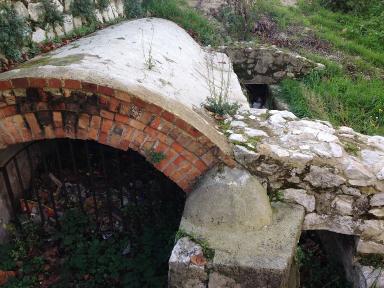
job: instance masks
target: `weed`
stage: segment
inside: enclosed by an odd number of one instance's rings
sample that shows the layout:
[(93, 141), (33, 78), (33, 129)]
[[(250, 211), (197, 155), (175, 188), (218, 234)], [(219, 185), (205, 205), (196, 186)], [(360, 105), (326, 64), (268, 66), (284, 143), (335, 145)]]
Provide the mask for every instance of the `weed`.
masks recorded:
[(352, 155), (357, 156), (358, 156), (358, 154), (360, 150), (360, 149), (356, 144), (349, 142), (345, 142), (344, 144), (344, 148), (346, 152)]
[(0, 3), (0, 28), (0, 52), (4, 54), (8, 58), (14, 60), (21, 60), (21, 51), (24, 46), (28, 43), (28, 36), (30, 29), (24, 19), (18, 16), (16, 12), (11, 5), (6, 2), (4, 3)]
[(142, 16), (143, 15), (142, 2), (141, 0), (124, 0), (124, 8), (125, 16), (129, 19), (134, 18), (138, 18)]
[(215, 254), (215, 250), (211, 248), (210, 247), (208, 242), (200, 237), (197, 236), (187, 232), (185, 230), (181, 229), (179, 229), (176, 234), (175, 239), (175, 241), (177, 241), (182, 238), (185, 237), (187, 237), (192, 241), (201, 246), (203, 251), (203, 255), (209, 260), (213, 260)]
[(109, 0), (97, 0), (96, 5), (97, 8), (101, 11), (105, 11), (108, 7), (110, 4)]
[(43, 13), (41, 22), (44, 24), (49, 24), (53, 27), (57, 24), (58, 24), (62, 25), (64, 17), (62, 12), (59, 11), (57, 5), (51, 0), (42, 0), (41, 2), (43, 5), (44, 9), (44, 13)]
[(275, 191), (268, 192), (268, 195), (270, 202), (283, 202), (284, 200), (284, 196), (283, 192), (279, 190), (275, 190)]
[(142, 34), (142, 49), (145, 67), (149, 70), (153, 70), (154, 69), (156, 64), (154, 59), (153, 56), (153, 42), (154, 32), (154, 28), (152, 25), (151, 30), (152, 34), (151, 37), (151, 41), (150, 39), (148, 50), (146, 51), (144, 43), (144, 34), (143, 30), (141, 30)]
[(146, 151), (146, 154), (148, 158), (151, 163), (155, 164), (159, 163), (166, 158), (166, 155), (162, 152), (158, 152), (153, 149)]
[(215, 67), (214, 57), (211, 53), (206, 59), (207, 67), (207, 74), (206, 79), (209, 90), (210, 95), (202, 105), (209, 111), (221, 116), (228, 115), (234, 116), (240, 107), (239, 103), (233, 102), (229, 102), (230, 84), (232, 67), (230, 63), (226, 68), (226, 65), (224, 58), (219, 62), (221, 67), (218, 67), (220, 75), (219, 76), (220, 79), (216, 79), (216, 71), (217, 67)]
[(70, 7), (71, 12), (73, 16), (78, 17), (82, 17), (86, 19), (89, 23), (92, 23), (96, 21), (95, 14), (94, 15), (95, 6), (93, 1), (91, 0), (73, 0)]

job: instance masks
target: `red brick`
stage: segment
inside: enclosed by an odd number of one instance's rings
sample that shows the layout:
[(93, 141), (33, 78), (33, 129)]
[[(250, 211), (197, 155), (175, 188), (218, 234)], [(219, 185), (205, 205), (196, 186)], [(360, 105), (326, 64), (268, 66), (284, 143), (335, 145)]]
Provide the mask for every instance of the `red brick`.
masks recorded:
[(11, 80), (12, 82), (13, 88), (28, 88), (29, 86), (28, 79), (26, 78), (16, 78)]
[(177, 152), (180, 153), (185, 150), (184, 147), (179, 144), (180, 143), (174, 142), (171, 147)]
[(89, 129), (88, 132), (88, 139), (91, 139), (97, 141), (98, 139), (99, 130), (93, 129)]
[(92, 129), (99, 130), (101, 125), (101, 117), (97, 116), (92, 116), (91, 122), (90, 126)]
[(90, 116), (87, 114), (81, 114), (78, 121), (78, 127), (81, 129), (88, 129), (90, 121)]
[(40, 78), (29, 78), (29, 86), (31, 87), (42, 88), (46, 87), (46, 79)]
[(128, 124), (132, 127), (139, 130), (144, 130), (146, 127), (147, 126), (142, 123), (134, 119), (130, 119)]
[(182, 157), (184, 156), (179, 156), (178, 159), (177, 157), (173, 163), (178, 166), (184, 161), (186, 161), (186, 158)]
[(100, 116), (103, 118), (110, 119), (108, 120), (113, 120), (115, 115), (115, 114), (109, 111), (105, 110), (101, 110), (100, 112)]
[(115, 121), (126, 124), (128, 124), (130, 119), (129, 117), (121, 114), (116, 114), (115, 117)]
[(65, 134), (63, 128), (61, 127), (57, 127), (59, 128), (55, 128), (55, 132), (56, 138), (64, 138)]
[(82, 89), (92, 93), (97, 93), (98, 91), (98, 85), (92, 83), (86, 82), (82, 82)]
[(117, 90), (115, 90), (114, 93), (115, 98), (120, 100), (126, 103), (132, 102), (131, 101), (131, 95), (128, 93), (123, 91)]
[(100, 133), (98, 140), (99, 143), (106, 145), (109, 143), (107, 143), (108, 141), (108, 134), (106, 133)]
[(62, 116), (61, 112), (55, 111), (53, 113), (53, 121), (55, 128), (59, 128), (63, 126), (63, 123)]
[(196, 138), (200, 137), (203, 135), (198, 130), (191, 126), (190, 127), (190, 128), (186, 130), (187, 133)]
[(158, 137), (159, 132), (156, 130), (148, 126), (144, 129), (144, 132), (151, 136), (151, 137), (156, 138)]
[(207, 166), (204, 162), (200, 160), (195, 160), (197, 161), (193, 162), (194, 165), (201, 173), (207, 170), (208, 167)]
[(161, 122), (161, 118), (159, 117), (157, 117), (151, 122), (150, 127), (151, 127), (155, 129), (156, 129), (160, 126)]
[(212, 151), (208, 151), (208, 152), (204, 154), (201, 158), (202, 161), (209, 167), (216, 162), (217, 159), (214, 156)]
[(99, 104), (101, 107), (107, 109), (109, 105), (109, 100), (110, 102), (111, 97), (103, 95), (100, 95), (98, 98)]
[(34, 113), (28, 113), (24, 115), (24, 116), (31, 130), (33, 136), (36, 137), (40, 136), (42, 131), (41, 130), (40, 126), (36, 118)]
[(0, 108), (0, 118), (5, 118), (16, 114), (17, 112), (16, 106), (14, 105), (10, 105), (3, 108)]
[(174, 173), (174, 171), (178, 169), (179, 168), (172, 163), (171, 163), (166, 167), (168, 168), (164, 169), (163, 173), (167, 176), (169, 177), (170, 175)]
[(162, 108), (153, 104), (147, 104), (146, 108), (145, 106), (146, 111), (159, 115), (163, 110)]
[(108, 107), (110, 111), (115, 112), (117, 112), (120, 104), (120, 101), (114, 98), (111, 98), (109, 102), (109, 107)]
[(166, 120), (172, 123), (174, 123), (175, 119), (176, 119), (175, 115), (172, 114), (167, 111), (164, 111), (161, 116)]
[(88, 140), (88, 134), (87, 130), (83, 129), (79, 129), (77, 130), (76, 139), (84, 140)]
[(51, 139), (55, 138), (55, 134), (52, 126), (50, 125), (46, 126), (44, 126), (44, 134), (45, 138), (50, 139)]
[(159, 143), (155, 150), (158, 152), (166, 153), (165, 154), (166, 158), (159, 163), (158, 163), (154, 165), (158, 170), (163, 171), (167, 168), (170, 163), (171, 163), (179, 156), (177, 152), (172, 149), (168, 149), (168, 148), (169, 147), (162, 143)]
[(185, 131), (188, 131), (190, 129), (190, 125), (183, 120), (181, 119), (176, 119), (176, 123), (175, 121), (176, 126)]
[(111, 88), (106, 86), (98, 86), (98, 92), (105, 95), (110, 96), (114, 96), (114, 89)]
[(136, 106), (137, 106), (141, 108), (145, 108), (147, 105), (148, 104), (144, 101), (136, 97), (132, 99), (131, 102)]
[(12, 88), (12, 82), (9, 80), (2, 80), (4, 81), (0, 81), (0, 90), (8, 90)]
[(48, 87), (53, 88), (61, 88), (62, 86), (61, 80), (52, 78), (53, 79), (48, 79)]
[(69, 89), (75, 90), (79, 90), (83, 87), (81, 87), (81, 82), (77, 80), (67, 79), (65, 80), (64, 81), (64, 88)]
[(152, 122), (152, 120), (156, 117), (152, 114), (153, 113), (143, 112), (137, 120), (145, 124), (146, 125), (147, 125)]
[(198, 157), (189, 151), (187, 150), (183, 150), (180, 154), (184, 156), (188, 161), (192, 162), (192, 163), (198, 159)]
[(108, 119), (103, 119), (101, 127), (101, 131), (104, 133), (109, 133), (109, 132), (113, 125), (113, 121), (112, 121)]

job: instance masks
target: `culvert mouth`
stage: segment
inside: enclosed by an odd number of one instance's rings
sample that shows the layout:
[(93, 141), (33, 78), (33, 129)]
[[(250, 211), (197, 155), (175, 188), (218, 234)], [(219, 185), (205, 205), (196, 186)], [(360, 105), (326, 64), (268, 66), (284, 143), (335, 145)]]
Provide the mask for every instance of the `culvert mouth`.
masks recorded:
[(249, 104), (251, 108), (255, 108), (259, 109), (264, 108), (273, 108), (271, 107), (272, 101), (272, 95), (270, 87), (268, 84), (246, 84), (245, 87), (247, 91), (248, 99)]
[[(87, 284), (93, 287), (166, 287), (168, 267), (168, 261), (179, 225), (185, 201), (185, 194), (178, 186), (156, 169), (139, 154), (130, 150), (126, 152), (91, 141), (58, 139), (35, 142), (27, 147), (28, 158), (25, 163), (19, 162), (21, 174), (30, 169), (31, 181), (28, 186), (23, 180), (20, 185), (25, 187), (20, 195), (13, 195), (16, 210), (15, 233), (10, 233), (11, 239), (29, 244), (26, 255), (21, 255), (19, 261), (24, 263), (20, 267), (16, 265), (13, 269), (17, 271), (25, 270), (25, 265), (31, 266), (30, 272), (19, 273), (14, 281), (21, 281), (27, 277), (37, 277), (42, 285), (54, 284), (58, 287), (82, 287)], [(44, 269), (41, 273), (38, 267), (29, 260), (38, 257)], [(11, 179), (11, 187), (19, 184)], [(27, 238), (34, 239), (32, 244)]]

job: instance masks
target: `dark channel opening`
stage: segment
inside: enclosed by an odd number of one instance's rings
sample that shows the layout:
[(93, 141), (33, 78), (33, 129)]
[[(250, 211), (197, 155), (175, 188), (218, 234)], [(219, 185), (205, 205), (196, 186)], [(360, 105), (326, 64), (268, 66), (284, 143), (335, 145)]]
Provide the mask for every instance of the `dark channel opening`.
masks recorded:
[(329, 287), (338, 288), (344, 288), (353, 287), (354, 273), (355, 237), (350, 235), (346, 235), (328, 231), (317, 230), (319, 231), (303, 231), (298, 246), (296, 258), (300, 273), (300, 287), (311, 288)]
[(265, 108), (273, 108), (271, 107), (270, 107), (272, 102), (271, 99), (271, 90), (268, 84), (248, 84), (246, 85), (245, 85), (247, 92), (248, 96), (248, 100), (251, 108), (258, 108), (256, 109)]
[(29, 185), (21, 183), (24, 188), (21, 195), (13, 195), (16, 221), (8, 230), (10, 240), (8, 244), (0, 246), (0, 270), (15, 272), (15, 277), (10, 278), (7, 285), (20, 285), (24, 283), (29, 287), (167, 287), (168, 261), (171, 253), (185, 203), (185, 193), (174, 183), (154, 167), (135, 151), (122, 151), (90, 141), (60, 139), (35, 142), (27, 148), (28, 161), (19, 168), (30, 170), (31, 178)]

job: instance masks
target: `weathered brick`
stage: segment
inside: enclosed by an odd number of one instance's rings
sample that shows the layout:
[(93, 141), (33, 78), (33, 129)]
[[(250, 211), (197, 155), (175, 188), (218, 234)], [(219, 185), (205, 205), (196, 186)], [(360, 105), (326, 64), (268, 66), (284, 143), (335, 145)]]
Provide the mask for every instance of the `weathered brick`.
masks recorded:
[(188, 161), (192, 163), (198, 159), (198, 157), (196, 155), (185, 149), (180, 153), (180, 154), (185, 157)]
[(65, 80), (64, 81), (64, 88), (69, 89), (75, 90), (79, 90), (83, 87), (81, 87), (81, 82), (77, 80), (67, 79)]
[(147, 104), (145, 108), (146, 110), (147, 111), (157, 115), (160, 115), (163, 110), (162, 108), (153, 104)]
[(0, 90), (8, 90), (12, 88), (12, 82), (9, 80), (3, 80), (1, 81), (0, 82)]
[(113, 120), (115, 115), (115, 114), (109, 111), (102, 109), (100, 112), (100, 116), (103, 118), (110, 119), (108, 120)]
[(135, 96), (132, 100), (131, 98), (131, 102), (138, 107), (143, 108), (145, 108), (147, 106), (147, 102), (144, 101), (136, 97)]
[(39, 88), (43, 88), (47, 86), (46, 79), (40, 78), (29, 78), (29, 86), (32, 87)]
[(82, 86), (82, 90), (83, 90), (93, 93), (97, 93), (98, 91), (98, 85), (97, 85), (93, 83), (85, 82), (81, 82)]
[(96, 116), (92, 116), (91, 121), (90, 127), (93, 129), (98, 130), (100, 129), (101, 125), (101, 118), (102, 117), (94, 115)]
[(11, 80), (13, 88), (28, 88), (29, 86), (28, 79), (26, 78), (16, 78)]
[(159, 117), (157, 117), (151, 122), (150, 127), (151, 127), (155, 129), (156, 129), (160, 126), (161, 122), (161, 118)]
[(78, 123), (78, 127), (81, 129), (83, 129), (87, 130), (89, 126), (90, 122), (90, 116), (87, 114), (81, 114), (79, 117)]
[(97, 141), (98, 139), (99, 130), (97, 129), (89, 129), (88, 132), (88, 139), (93, 139), (91, 140)]
[(98, 92), (105, 95), (110, 96), (114, 96), (114, 89), (111, 88), (106, 86), (98, 86)]
[(32, 134), (36, 140), (36, 137), (40, 136), (42, 131), (41, 130), (40, 126), (36, 118), (34, 113), (28, 113), (24, 115), (24, 116), (31, 130)]
[(151, 113), (147, 112), (143, 112), (137, 120), (145, 124), (146, 125), (147, 125), (153, 121), (156, 116)]
[(113, 125), (113, 121), (112, 121), (108, 119), (103, 119), (102, 122), (101, 129), (102, 133), (109, 133), (109, 132)]
[(196, 138), (200, 137), (202, 136), (201, 132), (194, 128), (195, 127), (190, 126), (186, 131), (187, 133)]
[(64, 138), (65, 135), (64, 130), (62, 127), (57, 127), (59, 128), (55, 128), (55, 132), (56, 138)]
[(56, 88), (57, 89), (62, 87), (62, 84), (60, 79), (56, 79), (52, 78), (53, 79), (48, 79), (48, 87), (52, 88)]
[(124, 102), (129, 103), (131, 100), (131, 95), (128, 93), (123, 91), (117, 90), (115, 90), (114, 94), (116, 99), (118, 99), (124, 101)]
[(171, 147), (177, 152), (180, 153), (186, 149), (178, 143), (176, 142), (174, 142)]
[(146, 125), (134, 119), (130, 119), (128, 124), (132, 127), (139, 130), (144, 130), (146, 126)]
[(12, 106), (8, 106), (1, 108), (0, 109), (0, 118), (5, 118), (16, 114), (17, 112), (16, 106), (14, 105), (10, 105)]
[(53, 127), (50, 125), (46, 126), (44, 126), (44, 135), (46, 139), (54, 139), (56, 137)]
[(108, 134), (106, 133), (100, 133), (98, 140), (99, 143), (106, 145), (108, 144)]
[(176, 119), (175, 123), (177, 127), (178, 127), (183, 130), (186, 131), (189, 129), (190, 129), (190, 125), (183, 120), (181, 119)]
[(206, 171), (208, 167), (207, 166), (204, 162), (200, 160), (197, 160), (193, 162), (193, 165), (202, 173)]
[(114, 98), (111, 98), (109, 102), (109, 111), (116, 112), (118, 111), (120, 103), (120, 101)]
[(163, 118), (168, 121), (172, 123), (174, 123), (175, 119), (176, 119), (175, 115), (168, 112), (169, 111), (164, 111), (161, 116)]
[(52, 113), (53, 117), (53, 123), (55, 128), (63, 127), (63, 121), (61, 112), (55, 111)]
[(211, 150), (207, 152), (202, 156), (201, 155), (201, 160), (209, 167), (213, 165), (216, 161), (216, 159)]
[(115, 121), (120, 122), (126, 124), (130, 123), (129, 122), (129, 118), (130, 119), (128, 116), (120, 114), (116, 114), (115, 117)]

